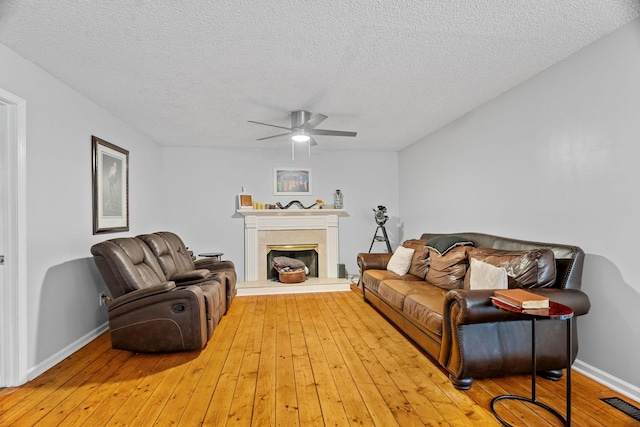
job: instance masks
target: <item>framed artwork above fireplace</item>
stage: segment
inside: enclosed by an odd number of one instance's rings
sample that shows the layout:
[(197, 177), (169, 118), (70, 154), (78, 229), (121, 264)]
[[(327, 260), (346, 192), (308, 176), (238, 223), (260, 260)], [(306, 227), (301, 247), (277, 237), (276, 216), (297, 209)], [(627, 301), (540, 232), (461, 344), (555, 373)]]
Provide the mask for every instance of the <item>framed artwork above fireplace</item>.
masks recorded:
[(287, 196), (302, 195), (311, 195), (312, 193), (311, 169), (301, 168), (274, 168), (273, 175), (274, 195), (283, 195)]

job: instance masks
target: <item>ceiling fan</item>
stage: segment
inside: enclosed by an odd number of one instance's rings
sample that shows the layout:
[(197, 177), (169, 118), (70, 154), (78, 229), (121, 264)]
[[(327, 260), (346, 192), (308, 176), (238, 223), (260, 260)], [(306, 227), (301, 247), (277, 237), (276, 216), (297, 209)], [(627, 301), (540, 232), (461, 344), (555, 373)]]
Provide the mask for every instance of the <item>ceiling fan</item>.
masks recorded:
[(248, 122), (287, 130), (288, 132), (256, 139), (259, 141), (270, 139), (292, 134), (292, 159), (294, 156), (294, 142), (307, 142), (310, 154), (310, 147), (318, 144), (313, 137), (314, 135), (333, 136), (355, 137), (358, 132), (318, 129), (314, 128), (328, 117), (322, 114), (317, 114), (312, 117), (310, 112), (305, 110), (297, 110), (291, 112), (291, 128), (287, 127), (249, 120)]

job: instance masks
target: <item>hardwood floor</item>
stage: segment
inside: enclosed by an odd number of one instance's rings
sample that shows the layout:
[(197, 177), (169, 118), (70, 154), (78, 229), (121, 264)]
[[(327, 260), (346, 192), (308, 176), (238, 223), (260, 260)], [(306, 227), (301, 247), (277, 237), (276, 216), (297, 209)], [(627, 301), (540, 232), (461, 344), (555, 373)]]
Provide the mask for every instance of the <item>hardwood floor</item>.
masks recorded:
[[(489, 408), (492, 397), (506, 393), (529, 394), (530, 380), (528, 376), (476, 380), (470, 391), (455, 390), (444, 373), (354, 292), (346, 292), (238, 297), (203, 351), (167, 354), (136, 354), (111, 349), (108, 334), (102, 336), (26, 385), (0, 391), (0, 426), (148, 426), (152, 425), (207, 426), (341, 426), (354, 425), (377, 426), (458, 426), (499, 425)], [(575, 372), (573, 378), (573, 426), (632, 426), (640, 423), (599, 400), (603, 397), (618, 396), (633, 404), (638, 404)], [(562, 424), (548, 413), (512, 401), (500, 404), (499, 413), (514, 425), (553, 426)], [(538, 379), (538, 398), (565, 413), (565, 383)]]

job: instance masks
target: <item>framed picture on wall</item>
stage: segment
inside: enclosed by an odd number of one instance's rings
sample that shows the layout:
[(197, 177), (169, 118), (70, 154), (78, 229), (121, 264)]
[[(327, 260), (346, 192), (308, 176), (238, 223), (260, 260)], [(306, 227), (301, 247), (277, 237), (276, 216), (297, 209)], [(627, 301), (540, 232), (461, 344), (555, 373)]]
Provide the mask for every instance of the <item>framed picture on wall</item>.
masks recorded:
[(129, 230), (129, 155), (128, 151), (92, 135), (92, 166), (93, 200), (93, 234), (127, 231)]
[(311, 195), (312, 193), (311, 169), (299, 168), (274, 168), (273, 178), (274, 184), (274, 195)]

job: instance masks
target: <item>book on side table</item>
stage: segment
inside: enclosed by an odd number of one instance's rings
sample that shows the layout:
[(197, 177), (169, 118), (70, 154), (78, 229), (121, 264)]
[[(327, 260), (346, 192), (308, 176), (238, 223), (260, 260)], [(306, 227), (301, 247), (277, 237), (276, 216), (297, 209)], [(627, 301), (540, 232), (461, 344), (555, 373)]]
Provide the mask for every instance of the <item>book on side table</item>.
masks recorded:
[(507, 289), (505, 290), (495, 290), (493, 298), (494, 298), (505, 303), (519, 308), (528, 309), (542, 309), (549, 308), (549, 298), (547, 297), (541, 296), (523, 289)]

